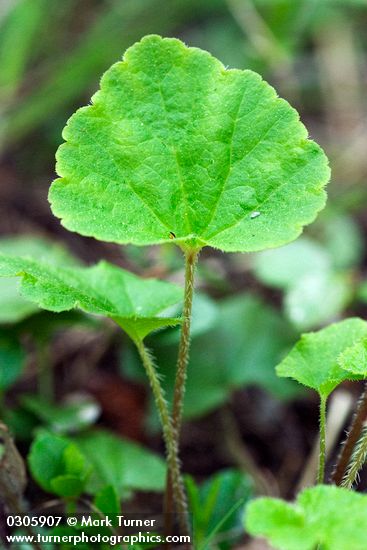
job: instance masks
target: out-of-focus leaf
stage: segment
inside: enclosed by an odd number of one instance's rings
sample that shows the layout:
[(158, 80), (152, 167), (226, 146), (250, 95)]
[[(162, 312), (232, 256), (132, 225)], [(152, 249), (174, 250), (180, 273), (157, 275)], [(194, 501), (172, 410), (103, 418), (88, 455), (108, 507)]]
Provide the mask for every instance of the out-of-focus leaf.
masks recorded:
[(358, 290), (358, 296), (360, 300), (366, 303), (367, 303), (367, 282), (366, 280), (362, 282)]
[(79, 450), (77, 446), (69, 440), (60, 436), (44, 431), (40, 431), (33, 442), (28, 457), (29, 466), (33, 477), (37, 482), (45, 491), (53, 493), (63, 497), (78, 497), (84, 490), (90, 470), (89, 462)]
[(121, 513), (121, 509), (120, 502), (118, 495), (113, 485), (106, 485), (95, 497), (94, 502), (94, 506), (101, 512), (106, 516), (113, 515), (113, 516), (117, 515)]
[(361, 260), (364, 248), (363, 236), (359, 227), (351, 217), (346, 215), (335, 215), (325, 219), (322, 228), (322, 236), (323, 242), (329, 253), (332, 259), (333, 265), (336, 269), (347, 269), (356, 266)]
[(0, 253), (6, 256), (30, 258), (30, 259), (35, 258), (40, 261), (45, 261), (63, 266), (78, 266), (81, 262), (64, 247), (58, 243), (42, 237), (23, 235), (18, 236), (3, 237), (0, 241)]
[(104, 430), (95, 430), (78, 436), (73, 439), (88, 461), (93, 467), (93, 472), (87, 483), (86, 491), (96, 495), (106, 484), (113, 486), (119, 496), (126, 496), (126, 493), (133, 490), (160, 491), (164, 489), (166, 470), (164, 460), (150, 451), (141, 446), (126, 439), (122, 439)]
[[(305, 330), (320, 326), (336, 318), (341, 314), (352, 298), (353, 294), (352, 276), (347, 272), (339, 269), (334, 257), (339, 240), (331, 241), (331, 234), (327, 236), (329, 248), (305, 237), (300, 238), (295, 242), (281, 248), (262, 252), (254, 257), (253, 264), (256, 276), (267, 285), (282, 289), (284, 293), (283, 303), (285, 314), (298, 329)], [(345, 268), (347, 259), (338, 263)]]
[(37, 417), (47, 426), (53, 431), (61, 434), (77, 432), (84, 428), (89, 426), (96, 421), (100, 413), (100, 408), (97, 402), (89, 396), (82, 396), (77, 400), (59, 405), (49, 403), (36, 396), (24, 395), (20, 400), (23, 407)]
[(15, 407), (11, 408), (7, 408), (4, 412), (4, 420), (13, 434), (17, 441), (28, 442), (32, 439), (33, 434), (39, 423), (38, 419), (32, 414), (27, 411), (21, 407)]
[(44, 24), (48, 18), (48, 10), (53, 8), (48, 0), (15, 0), (6, 17), (0, 26), (0, 64), (1, 68), (0, 77), (0, 100), (3, 102), (7, 100), (16, 89), (20, 82), (24, 74), (25, 69), (29, 60), (32, 56), (34, 49), (32, 45), (37, 36), (37, 32), (42, 24)]
[(9, 331), (1, 330), (0, 333), (0, 392), (1, 392), (7, 389), (18, 379), (22, 372), (25, 364), (26, 358), (25, 350), (23, 348), (17, 337)]
[[(192, 339), (207, 332), (217, 324), (218, 320), (219, 310), (216, 302), (207, 296), (199, 292), (194, 295), (192, 312), (191, 333)], [(172, 344), (178, 344), (180, 337), (180, 331), (178, 327), (165, 331), (160, 332), (162, 333), (157, 333), (157, 338), (159, 338), (160, 343), (164, 343), (165, 345)]]
[(303, 335), (284, 360), (276, 367), (277, 376), (293, 378), (300, 383), (317, 391), (321, 396), (326, 397), (334, 390), (337, 385), (348, 378), (352, 378), (352, 374), (341, 368), (338, 362), (339, 356), (348, 348), (367, 335), (367, 322), (358, 318), (351, 318), (331, 325), (317, 332), (313, 332)]
[(277, 288), (286, 289), (292, 286), (306, 275), (329, 271), (331, 267), (331, 260), (324, 248), (312, 240), (305, 237), (302, 237), (296, 241), (281, 248), (261, 252), (255, 255), (253, 259), (253, 264), (256, 276), (266, 285), (273, 286)]
[(324, 550), (365, 550), (366, 543), (365, 532), (365, 526), (367, 522), (367, 496), (340, 487), (319, 485), (302, 491), (298, 496), (296, 503), (291, 504), (278, 499), (268, 498), (260, 498), (249, 503), (245, 513), (245, 527), (251, 535), (265, 538), (275, 548), (279, 550), (313, 550), (318, 547)]
[(352, 298), (352, 290), (350, 277), (346, 274), (338, 274), (330, 272), (317, 271), (310, 272), (298, 280), (287, 292), (284, 299), (284, 307), (287, 315), (297, 328), (304, 330), (319, 326), (329, 321), (338, 317)]
[[(243, 512), (243, 508), (252, 495), (252, 487), (250, 479), (242, 472), (234, 470), (225, 470), (214, 475), (198, 487), (192, 478), (188, 479), (187, 485), (190, 508), (192, 509), (195, 538), (195, 547), (203, 548), (202, 544), (219, 525), (219, 527), (211, 541), (212, 545), (218, 535), (222, 542), (215, 545), (222, 550), (232, 548), (235, 541), (239, 534)], [(227, 514), (237, 503), (241, 503), (227, 521), (221, 523)]]

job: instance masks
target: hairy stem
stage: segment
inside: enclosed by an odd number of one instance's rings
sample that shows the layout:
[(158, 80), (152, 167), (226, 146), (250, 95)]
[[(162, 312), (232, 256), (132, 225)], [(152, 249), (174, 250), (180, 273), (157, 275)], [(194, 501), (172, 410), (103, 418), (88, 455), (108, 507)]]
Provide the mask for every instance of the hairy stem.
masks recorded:
[[(182, 420), (183, 400), (184, 400), (188, 361), (189, 357), (191, 320), (195, 270), (198, 253), (198, 251), (185, 251), (185, 287), (184, 296), (183, 319), (181, 330), (174, 391), (173, 404), (172, 421), (175, 437), (175, 441), (177, 448), (179, 448), (180, 432)], [(171, 519), (171, 515), (173, 507), (173, 477), (169, 467), (168, 471), (164, 505), (166, 521), (165, 530), (167, 535), (171, 534), (172, 528)]]
[(181, 474), (181, 469), (178, 451), (178, 446), (163, 389), (160, 382), (152, 357), (142, 341), (137, 341), (136, 345), (143, 364), (147, 373), (158, 411), (161, 423), (166, 448), (168, 472), (166, 476), (170, 475), (172, 482), (172, 491), (176, 507), (179, 514), (180, 526), (185, 535), (189, 533), (187, 501)]
[(197, 256), (197, 251), (187, 251), (185, 254), (185, 287), (184, 296), (183, 319), (181, 330), (181, 335), (179, 347), (174, 393), (172, 421), (176, 434), (178, 440), (181, 427), (182, 419), (183, 402), (184, 398), (187, 373), (187, 368), (189, 356), (191, 319), (194, 288), (194, 279)]
[(351, 460), (350, 466), (348, 468), (345, 476), (342, 481), (341, 486), (349, 489), (352, 487), (356, 480), (359, 472), (365, 464), (367, 455), (367, 431), (365, 428), (362, 433), (361, 437), (356, 446), (356, 448)]
[(341, 485), (346, 471), (351, 460), (353, 451), (362, 432), (364, 423), (367, 418), (367, 383), (365, 383), (363, 391), (359, 399), (356, 411), (354, 415), (349, 429), (347, 433), (347, 437), (343, 444), (342, 448), (338, 457), (337, 462), (332, 475), (331, 481), (337, 485)]
[(325, 469), (326, 442), (326, 405), (327, 399), (325, 396), (321, 396), (320, 401), (320, 435), (319, 458), (319, 466), (318, 470), (317, 483), (321, 485), (324, 481)]

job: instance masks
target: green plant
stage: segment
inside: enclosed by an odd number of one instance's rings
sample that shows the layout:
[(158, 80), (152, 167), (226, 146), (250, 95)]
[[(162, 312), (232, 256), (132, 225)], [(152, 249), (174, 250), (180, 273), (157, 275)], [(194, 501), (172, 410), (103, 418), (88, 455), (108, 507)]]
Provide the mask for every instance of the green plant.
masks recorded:
[[(43, 429), (38, 431), (32, 444), (28, 458), (30, 469), (33, 477), (45, 491), (64, 497), (76, 497), (82, 492), (96, 496), (107, 486), (111, 486), (120, 498), (128, 498), (133, 490), (159, 491), (164, 488), (165, 473), (166, 469), (164, 462), (161, 458), (137, 444), (133, 443), (126, 439), (119, 438), (104, 430), (89, 430), (79, 435), (72, 437), (60, 436)], [(68, 494), (63, 494), (65, 487), (67, 481)], [(144, 466), (149, 462), (149, 470)], [(63, 476), (69, 476), (66, 481)]]
[(353, 365), (349, 365), (348, 371), (339, 364), (340, 357), (349, 348), (367, 335), (367, 322), (357, 318), (351, 318), (329, 326), (317, 332), (304, 334), (285, 359), (277, 366), (277, 375), (292, 378), (318, 392), (320, 399), (320, 456), (318, 478), (319, 483), (324, 482), (325, 456), (325, 433), (326, 405), (328, 397), (333, 390), (343, 381), (359, 375), (359, 371), (353, 373)]
[[(181, 248), (185, 259), (185, 283), (182, 319), (162, 316), (164, 310), (181, 299), (181, 290), (167, 283), (143, 280), (105, 262), (91, 268), (54, 266), (51, 262), (0, 256), (0, 274), (7, 277), (22, 276), (22, 295), (51, 311), (62, 311), (77, 307), (89, 313), (107, 316), (114, 320), (134, 341), (151, 383), (166, 442), (168, 463), (167, 510), (172, 510), (172, 495), (181, 519), (186, 517), (187, 506), (180, 471), (178, 450), (190, 341), (190, 331), (195, 269), (201, 248), (209, 246), (227, 252), (251, 252), (282, 245), (298, 237), (304, 225), (312, 222), (325, 203), (324, 187), (329, 177), (327, 159), (319, 146), (309, 139), (296, 111), (253, 71), (225, 70), (221, 63), (205, 51), (186, 47), (180, 40), (149, 36), (126, 51), (123, 61), (114, 64), (102, 77), (100, 90), (93, 96), (91, 105), (78, 110), (70, 119), (63, 133), (65, 142), (57, 152), (57, 171), (60, 177), (51, 186), (49, 198), (53, 212), (69, 230), (102, 240), (125, 244), (146, 245), (170, 243)], [(180, 323), (181, 329), (171, 415), (153, 359), (144, 344), (144, 339), (152, 330)], [(182, 527), (188, 529), (185, 520)]]
[(361, 526), (366, 521), (367, 505), (366, 497), (349, 491), (365, 463), (367, 455), (367, 434), (364, 428), (367, 406), (367, 390), (363, 391), (355, 414), (332, 475), (332, 482), (344, 487), (324, 486), (326, 446), (325, 434), (326, 418), (326, 403), (331, 392), (341, 383), (346, 380), (362, 380), (367, 378), (367, 322), (358, 318), (351, 318), (331, 325), (317, 332), (304, 334), (298, 342), (277, 368), (277, 375), (289, 377), (317, 391), (320, 397), (320, 442), (319, 465), (317, 479), (318, 486), (305, 490), (299, 494), (295, 506), (277, 499), (264, 498), (256, 500), (247, 507), (245, 518), (246, 527), (250, 534), (266, 537), (275, 548), (282, 550), (323, 548), (323, 550), (348, 548), (358, 550), (365, 547), (365, 536)]
[(274, 548), (284, 550), (311, 550), (318, 548), (325, 550), (363, 550), (365, 546), (365, 526), (367, 519), (367, 497), (338, 487), (320, 485), (306, 490), (299, 494), (295, 504), (290, 504), (278, 499), (264, 498), (255, 500), (247, 507), (245, 519), (247, 531), (255, 536), (265, 537)]
[(188, 495), (188, 500), (193, 519), (193, 531), (195, 536), (194, 545), (199, 550), (204, 550), (211, 547), (213, 543), (221, 550), (226, 550), (231, 548), (241, 532), (241, 524), (244, 506), (250, 499), (252, 495), (252, 484), (247, 474), (232, 469), (222, 471), (214, 475), (199, 487), (193, 478), (186, 476), (186, 484)]

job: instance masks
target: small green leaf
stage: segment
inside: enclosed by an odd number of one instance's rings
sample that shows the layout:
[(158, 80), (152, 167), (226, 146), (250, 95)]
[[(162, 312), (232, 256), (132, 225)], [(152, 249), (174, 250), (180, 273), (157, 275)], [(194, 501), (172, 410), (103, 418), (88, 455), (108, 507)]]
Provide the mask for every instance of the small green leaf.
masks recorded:
[(70, 443), (64, 450), (62, 454), (63, 467), (65, 473), (51, 479), (50, 485), (54, 493), (55, 493), (62, 497), (77, 497), (84, 491), (88, 475), (91, 473), (91, 467), (87, 465), (87, 460), (75, 444)]
[(107, 262), (103, 262), (91, 267), (64, 267), (50, 262), (18, 257), (0, 255), (0, 276), (22, 276), (21, 292), (24, 297), (35, 302), (44, 309), (57, 312), (78, 308), (88, 313), (107, 316), (113, 319), (134, 339), (144, 338), (149, 332), (163, 326), (178, 324), (180, 319), (164, 317), (164, 310), (182, 299), (182, 290), (173, 284), (152, 279), (142, 279)]
[(67, 439), (45, 431), (40, 431), (33, 442), (28, 457), (29, 466), (33, 477), (45, 491), (67, 497), (72, 496), (78, 496), (84, 489), (90, 469), (85, 458), (76, 445)]
[(77, 497), (83, 492), (85, 484), (84, 480), (77, 477), (77, 476), (67, 474), (61, 475), (54, 478), (50, 481), (50, 487), (53, 493), (57, 494), (58, 496), (66, 498), (73, 497)]
[(302, 384), (315, 390), (322, 396), (327, 397), (335, 388), (338, 384), (347, 379), (352, 375), (340, 367), (338, 361), (339, 355), (363, 337), (367, 337), (367, 322), (357, 318), (351, 318), (331, 325), (317, 332), (308, 333), (303, 335), (287, 356), (276, 368), (278, 376), (293, 378)]
[(151, 35), (146, 37), (127, 50), (122, 61), (113, 65), (102, 77), (100, 90), (92, 97), (92, 105), (78, 110), (70, 119), (63, 133), (65, 142), (57, 152), (57, 172), (61, 177), (52, 184), (49, 196), (53, 212), (68, 229), (106, 241), (143, 245), (171, 242), (188, 247), (212, 246), (227, 251), (252, 251), (279, 246), (297, 238), (304, 225), (310, 223), (325, 204), (324, 187), (329, 178), (327, 159), (318, 145), (307, 139), (307, 132), (295, 110), (285, 101), (278, 98), (273, 88), (252, 71), (228, 70), (207, 52), (186, 46), (178, 40)]
[(126, 492), (133, 490), (160, 491), (164, 489), (166, 469), (163, 459), (141, 446), (126, 439), (120, 438), (105, 430), (94, 430), (78, 436), (73, 439), (94, 469), (92, 474), (87, 483), (87, 492), (94, 494), (98, 493), (106, 484), (112, 485), (120, 496), (126, 496)]
[(245, 513), (245, 525), (248, 532), (254, 536), (265, 537), (276, 550), (313, 550), (320, 545), (321, 550), (366, 550), (366, 537), (365, 528), (367, 521), (367, 496), (335, 486), (325, 486), (321, 485), (305, 490), (299, 494), (295, 504), (289, 504), (281, 500), (269, 498), (262, 498), (252, 501), (248, 506)]
[(338, 361), (339, 365), (344, 369), (354, 375), (362, 376), (363, 378), (367, 378), (367, 339), (364, 339), (358, 342), (354, 345), (348, 348), (339, 356)]

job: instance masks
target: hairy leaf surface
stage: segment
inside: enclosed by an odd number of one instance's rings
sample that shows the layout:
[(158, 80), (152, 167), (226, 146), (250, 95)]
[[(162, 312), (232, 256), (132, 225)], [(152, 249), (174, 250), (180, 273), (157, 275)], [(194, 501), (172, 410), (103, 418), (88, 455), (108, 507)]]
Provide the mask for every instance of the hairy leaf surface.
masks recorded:
[(338, 384), (352, 376), (353, 375), (342, 368), (338, 363), (339, 355), (362, 338), (367, 336), (367, 322), (357, 318), (351, 318), (331, 325), (319, 331), (304, 334), (288, 355), (278, 366), (276, 370), (278, 375), (292, 378), (304, 385), (314, 389), (323, 396), (329, 395)]
[[(59, 265), (77, 265), (77, 260), (64, 248), (61, 245), (40, 237), (20, 235), (21, 236), (13, 236), (0, 239), (0, 254), (4, 254), (10, 256), (23, 256), (46, 260)], [(35, 303), (25, 299), (19, 292), (19, 281), (11, 277), (7, 278), (2, 277), (0, 280), (0, 323), (15, 323), (23, 320), (38, 311), (38, 307)]]
[(320, 485), (300, 492), (296, 504), (290, 504), (278, 499), (268, 498), (262, 498), (252, 501), (246, 509), (245, 524), (248, 531), (251, 535), (265, 537), (276, 550), (313, 550), (317, 547), (327, 550), (365, 550), (366, 544), (365, 528), (367, 521), (367, 496), (338, 487)]
[(366, 378), (367, 376), (367, 338), (365, 338), (345, 350), (339, 357), (338, 361), (340, 366), (344, 369), (356, 375), (360, 375)]
[(32, 259), (0, 255), (0, 276), (22, 276), (21, 290), (23, 297), (35, 302), (45, 309), (57, 312), (78, 308), (88, 313), (107, 316), (115, 320), (133, 339), (142, 338), (151, 331), (160, 327), (178, 323), (179, 319), (164, 317), (163, 311), (180, 300), (182, 296), (182, 290), (173, 284), (152, 279), (142, 279), (109, 263), (103, 261), (92, 267), (66, 267)]
[(310, 223), (325, 203), (324, 186), (330, 177), (327, 159), (319, 146), (309, 139), (296, 111), (285, 101), (278, 98), (273, 88), (252, 71), (228, 70), (210, 54), (197, 48), (188, 48), (181, 41), (152, 35), (146, 37), (127, 50), (122, 61), (113, 65), (102, 77), (100, 90), (92, 97), (92, 105), (80, 109), (71, 117), (63, 133), (65, 142), (57, 152), (57, 171), (60, 177), (51, 187), (49, 197), (53, 212), (68, 229), (106, 241), (144, 245), (174, 241), (180, 245), (195, 247), (212, 246), (227, 251), (253, 251), (281, 245), (297, 238), (304, 225)]

